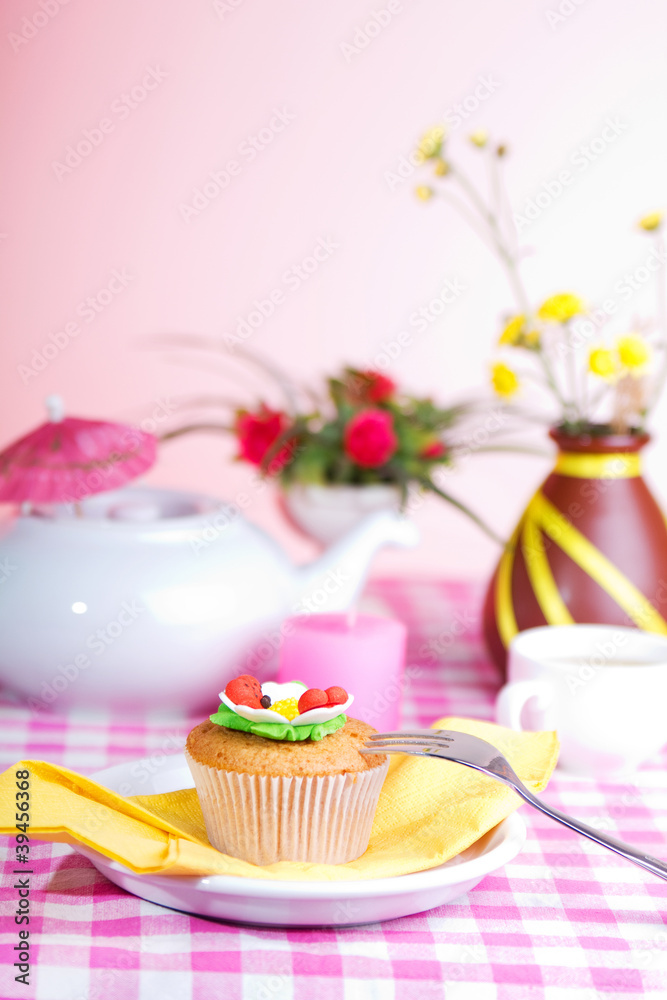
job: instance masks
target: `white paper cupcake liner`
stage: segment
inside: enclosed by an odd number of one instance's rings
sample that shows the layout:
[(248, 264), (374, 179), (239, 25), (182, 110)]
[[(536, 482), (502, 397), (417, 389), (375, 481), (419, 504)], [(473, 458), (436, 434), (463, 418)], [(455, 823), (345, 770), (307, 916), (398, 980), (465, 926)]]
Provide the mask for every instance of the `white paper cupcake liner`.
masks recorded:
[(265, 865), (284, 860), (331, 864), (339, 864), (354, 860), (363, 854), (367, 848), (379, 794), (388, 768), (388, 762), (365, 771), (340, 775), (277, 777), (236, 773), (199, 764), (186, 752), (185, 756), (195, 783), (210, 843), (219, 851), (258, 865)]

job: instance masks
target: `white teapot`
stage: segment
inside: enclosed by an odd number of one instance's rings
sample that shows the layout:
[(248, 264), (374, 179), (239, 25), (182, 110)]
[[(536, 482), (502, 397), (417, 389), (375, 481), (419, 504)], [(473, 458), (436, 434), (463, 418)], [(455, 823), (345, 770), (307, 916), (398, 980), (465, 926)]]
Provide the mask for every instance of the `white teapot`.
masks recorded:
[(418, 539), (415, 525), (389, 510), (372, 514), (313, 563), (295, 568), (272, 539), (244, 518), (235, 506), (204, 495), (150, 488), (128, 488), (87, 498), (76, 511), (63, 505), (33, 510), (9, 521), (0, 540), (0, 682), (25, 697), (34, 708), (83, 706), (140, 711), (151, 709), (195, 710), (209, 707), (230, 678), (245, 672), (264, 678), (271, 669), (284, 635), (284, 618), (296, 613), (343, 611), (350, 606), (361, 591), (373, 553), (382, 545), (414, 546)]

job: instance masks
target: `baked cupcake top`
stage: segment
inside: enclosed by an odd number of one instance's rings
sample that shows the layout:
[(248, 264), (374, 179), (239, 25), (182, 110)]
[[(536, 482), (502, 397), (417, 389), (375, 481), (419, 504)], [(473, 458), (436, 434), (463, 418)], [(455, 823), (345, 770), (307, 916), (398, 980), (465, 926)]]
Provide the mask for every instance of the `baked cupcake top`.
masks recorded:
[(217, 712), (190, 732), (186, 742), (186, 751), (199, 764), (237, 773), (291, 777), (359, 773), (371, 770), (385, 763), (386, 755), (363, 755), (358, 751), (375, 729), (366, 723), (348, 718), (345, 713), (354, 699), (342, 687), (333, 686), (326, 689), (308, 688), (298, 681), (281, 684), (270, 682), (262, 684), (252, 675), (242, 675), (229, 682), (220, 696), (221, 703)]
[(209, 719), (194, 728), (187, 737), (186, 750), (194, 760), (200, 764), (238, 773), (275, 776), (313, 776), (364, 772), (383, 765), (387, 759), (386, 755), (377, 754), (365, 755), (358, 752), (364, 743), (376, 730), (365, 722), (348, 718), (341, 727), (324, 739), (313, 741), (309, 739), (298, 741), (268, 739), (251, 733), (222, 727)]

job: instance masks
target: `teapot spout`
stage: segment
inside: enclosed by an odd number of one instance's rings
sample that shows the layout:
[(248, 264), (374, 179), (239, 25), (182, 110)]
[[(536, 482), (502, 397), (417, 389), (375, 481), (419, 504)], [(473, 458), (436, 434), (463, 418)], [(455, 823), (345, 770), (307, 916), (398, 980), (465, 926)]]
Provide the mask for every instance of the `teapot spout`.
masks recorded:
[(419, 531), (412, 521), (394, 511), (385, 510), (369, 514), (346, 536), (326, 550), (317, 560), (298, 569), (297, 600), (293, 613), (301, 614), (344, 611), (354, 603), (363, 588), (373, 556), (377, 550), (385, 545), (404, 548), (414, 548), (419, 542)]

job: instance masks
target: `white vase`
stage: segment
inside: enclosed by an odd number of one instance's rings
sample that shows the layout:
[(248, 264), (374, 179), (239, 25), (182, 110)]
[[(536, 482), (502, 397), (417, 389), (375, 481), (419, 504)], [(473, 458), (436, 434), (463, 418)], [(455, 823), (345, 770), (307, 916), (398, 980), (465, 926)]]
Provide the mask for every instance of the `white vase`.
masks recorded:
[(280, 495), (280, 504), (283, 512), (295, 528), (324, 546), (332, 544), (344, 535), (368, 514), (380, 510), (398, 511), (400, 504), (400, 491), (398, 487), (390, 484), (352, 485), (297, 485), (284, 489)]

